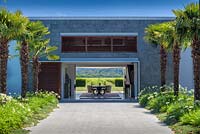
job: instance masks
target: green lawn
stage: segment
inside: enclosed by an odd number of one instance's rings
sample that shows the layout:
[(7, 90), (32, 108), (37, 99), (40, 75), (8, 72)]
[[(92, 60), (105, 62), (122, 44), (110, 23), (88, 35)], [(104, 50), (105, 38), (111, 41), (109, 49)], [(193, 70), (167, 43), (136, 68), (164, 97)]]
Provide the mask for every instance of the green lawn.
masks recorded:
[(102, 85), (110, 85), (112, 86), (112, 90), (110, 91), (115, 92), (123, 92), (123, 87), (116, 87), (115, 84), (115, 79), (124, 79), (122, 78), (84, 78), (82, 79), (86, 79), (86, 86), (84, 87), (76, 87), (76, 91), (80, 92), (79, 91), (83, 92), (83, 91), (87, 92), (87, 85), (99, 85), (100, 82), (101, 84)]

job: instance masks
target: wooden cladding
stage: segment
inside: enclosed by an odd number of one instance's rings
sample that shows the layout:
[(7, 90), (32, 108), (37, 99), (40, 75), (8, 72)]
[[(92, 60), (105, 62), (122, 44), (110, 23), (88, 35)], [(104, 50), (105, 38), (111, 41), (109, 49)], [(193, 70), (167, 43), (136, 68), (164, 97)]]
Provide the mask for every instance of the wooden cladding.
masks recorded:
[(88, 37), (82, 36), (75, 37), (71, 36), (63, 36), (62, 39), (62, 52), (94, 52), (98, 51), (105, 52), (137, 52), (137, 37), (135, 36), (86, 36)]
[(61, 63), (42, 63), (41, 66), (41, 71), (39, 75), (39, 89), (50, 91), (53, 91), (59, 94), (61, 93)]

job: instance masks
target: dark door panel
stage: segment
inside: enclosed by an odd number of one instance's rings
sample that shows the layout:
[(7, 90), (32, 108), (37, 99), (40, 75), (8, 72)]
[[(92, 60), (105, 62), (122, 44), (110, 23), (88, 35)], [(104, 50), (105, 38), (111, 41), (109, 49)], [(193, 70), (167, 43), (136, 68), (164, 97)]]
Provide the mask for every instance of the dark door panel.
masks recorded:
[(41, 66), (41, 71), (39, 75), (39, 89), (40, 89), (48, 91), (53, 91), (59, 94), (60, 96), (61, 90), (61, 63), (52, 63), (48, 62), (50, 63), (42, 63)]

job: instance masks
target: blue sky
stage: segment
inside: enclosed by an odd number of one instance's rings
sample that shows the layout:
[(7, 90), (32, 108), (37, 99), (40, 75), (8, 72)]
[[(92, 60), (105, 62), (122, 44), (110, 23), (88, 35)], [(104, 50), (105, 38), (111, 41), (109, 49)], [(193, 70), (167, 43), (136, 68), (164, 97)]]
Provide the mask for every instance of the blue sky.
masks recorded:
[(9, 9), (10, 11), (14, 11), (18, 9), (22, 11), (26, 16), (173, 16), (173, 15), (171, 11), (173, 9), (183, 8), (183, 6), (191, 2), (197, 2), (200, 0), (8, 0), (4, 4), (3, 0), (0, 0), (0, 5), (5, 7)]

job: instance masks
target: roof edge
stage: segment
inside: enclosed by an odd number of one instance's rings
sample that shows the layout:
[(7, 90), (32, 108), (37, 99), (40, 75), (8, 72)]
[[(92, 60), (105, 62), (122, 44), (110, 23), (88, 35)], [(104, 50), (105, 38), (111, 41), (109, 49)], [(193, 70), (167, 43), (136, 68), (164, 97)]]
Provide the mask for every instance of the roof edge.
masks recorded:
[(36, 17), (27, 17), (31, 20), (173, 20), (176, 18), (174, 17), (144, 17), (140, 16), (142, 17), (136, 16), (138, 17), (134, 16), (136, 17), (132, 16), (109, 16), (111, 17), (104, 16), (106, 17), (101, 16), (97, 17), (99, 16), (82, 16), (84, 17), (74, 16), (75, 17), (71, 16), (70, 17), (64, 16), (52, 16), (46, 17), (48, 16), (41, 17), (37, 16), (39, 17), (34, 16)]

